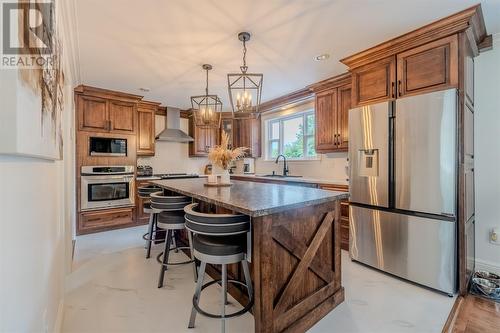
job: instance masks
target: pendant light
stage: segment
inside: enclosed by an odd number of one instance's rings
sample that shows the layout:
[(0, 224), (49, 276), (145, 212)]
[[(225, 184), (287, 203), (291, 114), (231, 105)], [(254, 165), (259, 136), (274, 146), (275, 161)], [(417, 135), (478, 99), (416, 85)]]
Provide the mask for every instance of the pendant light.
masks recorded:
[(261, 99), (263, 74), (247, 73), (248, 67), (246, 64), (246, 54), (247, 50), (246, 46), (246, 42), (250, 40), (250, 33), (246, 32), (241, 32), (238, 34), (238, 38), (243, 44), (243, 65), (240, 67), (241, 73), (227, 75), (228, 79), (228, 91), (233, 113), (233, 118), (244, 118), (253, 117), (258, 114), (258, 110)]
[(194, 96), (191, 97), (191, 103), (196, 127), (207, 128), (220, 128), (222, 106), (222, 102), (217, 95), (209, 95), (208, 90), (208, 73), (213, 67), (209, 64), (205, 64), (201, 66), (206, 72), (206, 86), (204, 95)]

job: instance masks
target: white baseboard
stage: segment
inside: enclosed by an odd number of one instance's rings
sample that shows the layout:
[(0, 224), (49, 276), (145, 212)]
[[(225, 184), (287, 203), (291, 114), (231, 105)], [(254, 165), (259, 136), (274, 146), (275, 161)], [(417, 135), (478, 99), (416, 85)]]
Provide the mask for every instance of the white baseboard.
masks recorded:
[(500, 275), (500, 265), (498, 264), (494, 264), (494, 263), (482, 260), (476, 258), (475, 263), (475, 269), (476, 271), (480, 270), (482, 271), (486, 271)]
[(62, 328), (64, 316), (64, 299), (62, 299), (59, 304), (58, 310), (56, 318), (54, 325), (54, 329), (53, 332), (56, 333), (60, 333), (62, 332)]

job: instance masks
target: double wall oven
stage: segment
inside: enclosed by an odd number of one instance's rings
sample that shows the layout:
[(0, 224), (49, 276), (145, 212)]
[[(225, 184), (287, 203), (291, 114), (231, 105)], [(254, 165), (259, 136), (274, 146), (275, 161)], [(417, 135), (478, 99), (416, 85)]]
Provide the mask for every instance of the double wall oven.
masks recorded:
[(133, 206), (135, 193), (134, 172), (134, 166), (81, 166), (81, 210), (84, 211), (98, 209), (120, 207)]

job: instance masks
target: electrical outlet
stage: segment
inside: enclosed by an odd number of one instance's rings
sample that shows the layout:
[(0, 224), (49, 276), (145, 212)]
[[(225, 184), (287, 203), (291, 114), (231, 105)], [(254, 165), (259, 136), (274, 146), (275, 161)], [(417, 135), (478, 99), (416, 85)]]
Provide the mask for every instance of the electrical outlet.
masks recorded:
[(489, 236), (490, 242), (491, 243), (496, 245), (500, 245), (500, 228), (492, 228), (490, 232), (490, 238)]

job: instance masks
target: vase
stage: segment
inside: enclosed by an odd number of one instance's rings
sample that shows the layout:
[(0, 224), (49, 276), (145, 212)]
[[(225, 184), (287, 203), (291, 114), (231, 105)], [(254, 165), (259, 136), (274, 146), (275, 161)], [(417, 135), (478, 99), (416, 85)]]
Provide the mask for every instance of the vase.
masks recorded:
[(218, 176), (218, 183), (221, 184), (230, 184), (230, 177), (229, 170), (216, 165), (215, 164), (212, 168), (212, 172), (213, 174)]

